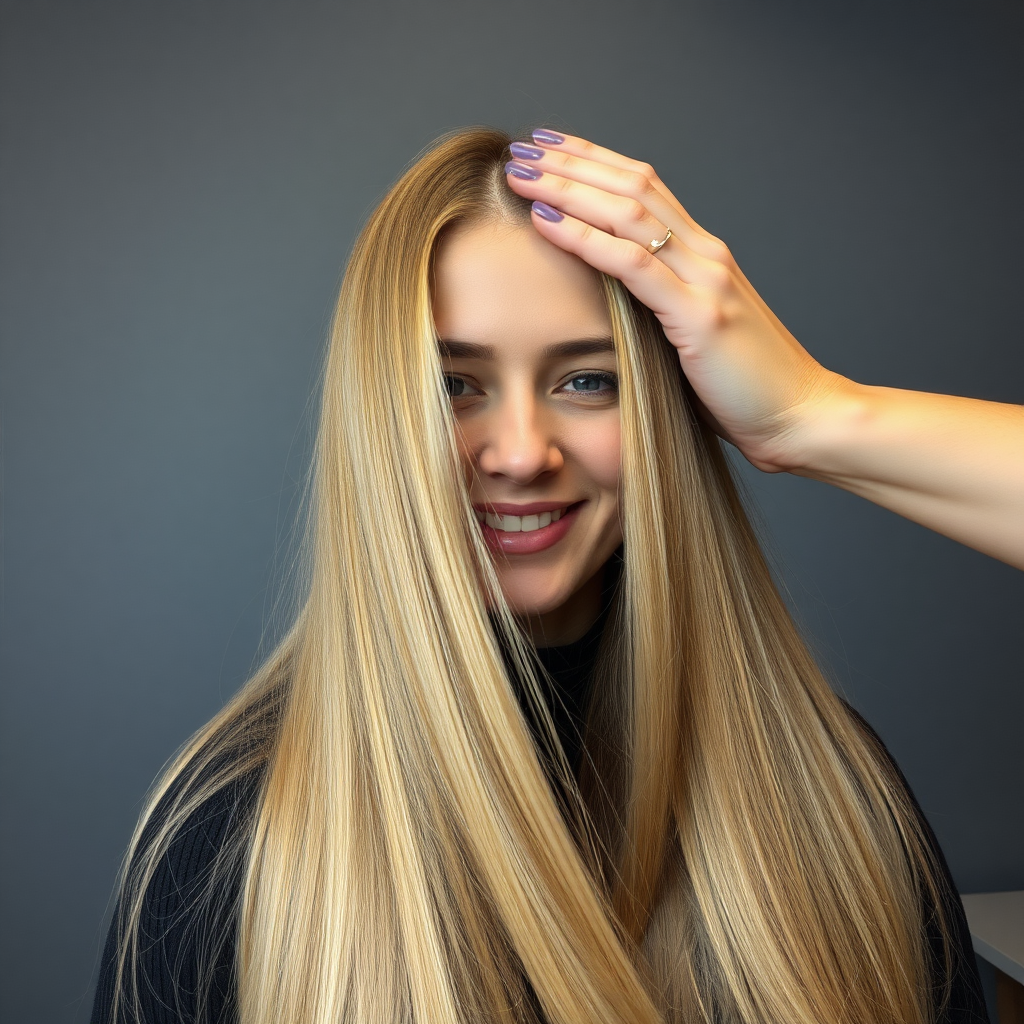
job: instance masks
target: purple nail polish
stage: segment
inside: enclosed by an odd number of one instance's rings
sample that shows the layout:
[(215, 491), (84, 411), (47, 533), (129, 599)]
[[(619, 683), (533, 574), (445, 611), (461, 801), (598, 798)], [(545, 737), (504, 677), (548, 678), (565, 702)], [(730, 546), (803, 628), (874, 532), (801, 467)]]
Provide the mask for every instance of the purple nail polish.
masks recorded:
[(510, 146), (510, 151), (513, 157), (528, 160), (540, 160), (544, 155), (544, 149), (519, 142), (513, 142)]
[(521, 179), (530, 180), (536, 180), (542, 177), (543, 172), (534, 167), (514, 161), (510, 161), (504, 166), (505, 173)]
[(541, 143), (556, 144), (561, 144), (565, 141), (565, 137), (558, 133), (545, 129), (538, 129), (531, 132), (534, 141)]
[(547, 204), (540, 201), (535, 201), (532, 205), (532, 211), (542, 218), (550, 222), (558, 222), (564, 219), (564, 215), (557, 210)]

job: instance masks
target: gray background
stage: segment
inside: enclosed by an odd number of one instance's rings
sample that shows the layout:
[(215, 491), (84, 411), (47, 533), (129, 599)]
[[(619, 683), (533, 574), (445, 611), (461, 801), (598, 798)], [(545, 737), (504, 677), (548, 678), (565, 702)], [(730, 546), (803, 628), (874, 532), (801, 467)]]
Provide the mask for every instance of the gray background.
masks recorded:
[[(242, 683), (269, 638), (307, 454), (311, 400), (330, 310), (353, 235), (388, 183), (440, 131), (472, 123), (560, 126), (652, 162), (698, 220), (730, 243), (745, 271), (782, 319), (823, 363), (862, 381), (1022, 402), (1022, 8), (1018, 3), (713, 0), (303, 3), (239, 3), (22, 3), (3, 6), (2, 105), (3, 672), (4, 1022), (84, 1021), (112, 883), (144, 792), (166, 757)], [(794, 606), (836, 681), (886, 738), (930, 815), (962, 891), (1024, 888), (1022, 574), (852, 497), (805, 480), (746, 474)]]

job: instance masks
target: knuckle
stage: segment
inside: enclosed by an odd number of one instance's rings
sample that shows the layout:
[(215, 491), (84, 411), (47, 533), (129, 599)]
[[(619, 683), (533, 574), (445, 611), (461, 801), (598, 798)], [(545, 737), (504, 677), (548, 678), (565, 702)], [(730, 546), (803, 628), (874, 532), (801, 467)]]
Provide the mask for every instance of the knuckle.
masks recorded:
[(658, 175), (652, 165), (646, 162), (638, 161), (633, 161), (631, 165), (632, 170), (638, 177), (642, 177), (648, 184), (657, 179)]
[(654, 187), (649, 177), (638, 171), (636, 172), (628, 172), (626, 176), (626, 181), (627, 191), (629, 195), (637, 197), (645, 197), (650, 195), (654, 191)]
[(642, 272), (648, 269), (652, 264), (655, 257), (646, 249), (638, 245), (630, 245), (626, 253), (626, 260), (630, 269), (637, 272)]
[(622, 214), (629, 222), (638, 224), (645, 222), (649, 219), (649, 214), (645, 206), (639, 201), (635, 199), (626, 199), (623, 204)]
[(708, 295), (702, 303), (698, 317), (702, 322), (702, 329), (709, 331), (719, 331), (727, 325), (728, 319), (728, 311), (725, 303), (715, 296)]
[(730, 267), (732, 263), (732, 255), (730, 250), (726, 243), (716, 237), (710, 236), (708, 239), (708, 252), (709, 258), (719, 263)]
[(707, 283), (709, 288), (718, 293), (722, 293), (727, 290), (731, 282), (731, 275), (728, 267), (719, 262), (711, 262), (706, 269)]

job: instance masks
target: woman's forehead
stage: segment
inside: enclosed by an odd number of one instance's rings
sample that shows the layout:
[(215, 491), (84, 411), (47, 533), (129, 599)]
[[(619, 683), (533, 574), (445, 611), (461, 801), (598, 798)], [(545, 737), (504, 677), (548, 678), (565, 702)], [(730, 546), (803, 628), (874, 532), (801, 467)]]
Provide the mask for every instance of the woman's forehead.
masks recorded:
[(456, 227), (443, 238), (435, 257), (433, 291), (435, 325), (441, 337), (493, 346), (510, 337), (537, 336), (540, 343), (610, 333), (608, 310), (596, 272), (583, 261), (546, 241), (530, 226), (486, 221)]

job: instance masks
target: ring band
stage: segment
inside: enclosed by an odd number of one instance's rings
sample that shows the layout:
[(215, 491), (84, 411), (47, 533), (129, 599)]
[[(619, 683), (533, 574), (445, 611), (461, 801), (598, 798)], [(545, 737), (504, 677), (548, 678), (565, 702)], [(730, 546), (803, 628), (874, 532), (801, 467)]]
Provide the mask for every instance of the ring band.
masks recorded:
[(672, 230), (667, 228), (665, 237), (660, 240), (652, 240), (649, 247), (649, 251), (653, 254), (658, 252), (669, 240), (672, 236)]

